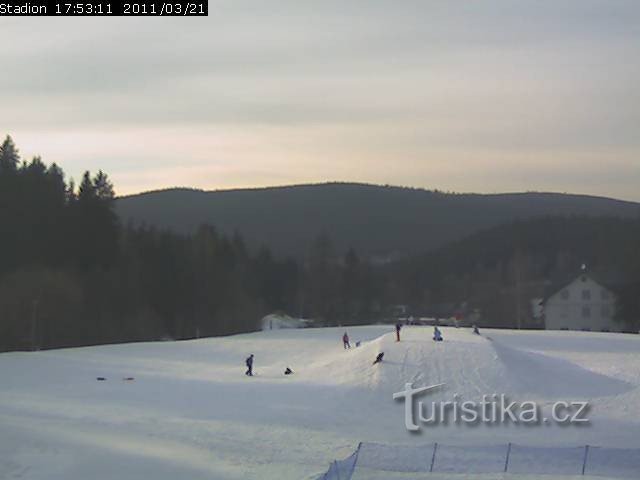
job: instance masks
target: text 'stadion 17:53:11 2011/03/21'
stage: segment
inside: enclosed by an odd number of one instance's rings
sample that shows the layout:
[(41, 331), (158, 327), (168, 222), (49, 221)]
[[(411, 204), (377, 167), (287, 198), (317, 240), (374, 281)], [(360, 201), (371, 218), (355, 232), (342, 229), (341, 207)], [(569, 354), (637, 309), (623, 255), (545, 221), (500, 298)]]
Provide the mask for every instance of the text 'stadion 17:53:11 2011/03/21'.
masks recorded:
[(5, 16), (208, 16), (208, 0), (198, 0), (182, 1), (178, 0), (166, 1), (139, 1), (115, 0), (71, 2), (67, 1), (40, 1), (0, 0), (0, 17)]

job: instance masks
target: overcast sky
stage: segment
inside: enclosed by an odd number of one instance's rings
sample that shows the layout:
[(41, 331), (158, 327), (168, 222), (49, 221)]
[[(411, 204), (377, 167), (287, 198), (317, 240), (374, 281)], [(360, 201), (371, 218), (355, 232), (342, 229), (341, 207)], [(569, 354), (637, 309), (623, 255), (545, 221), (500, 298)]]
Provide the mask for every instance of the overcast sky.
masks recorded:
[(178, 185), (210, 189), (344, 180), (405, 185), (456, 191), (497, 192), (535, 190), (586, 193), (640, 201), (640, 0), (466, 0), (233, 0), (209, 2), (208, 18), (0, 18), (0, 135), (11, 134), (25, 156), (41, 154), (46, 163), (56, 162), (77, 179), (83, 169), (104, 169), (111, 175), (119, 195)]

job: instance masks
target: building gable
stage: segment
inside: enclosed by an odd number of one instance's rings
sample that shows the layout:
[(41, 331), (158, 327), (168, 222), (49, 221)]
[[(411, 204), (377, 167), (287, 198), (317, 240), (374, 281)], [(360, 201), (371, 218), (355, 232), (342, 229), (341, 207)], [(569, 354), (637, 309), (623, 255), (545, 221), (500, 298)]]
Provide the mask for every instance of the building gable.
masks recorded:
[[(611, 301), (615, 299), (614, 293), (609, 289), (596, 281), (588, 274), (582, 274), (571, 282), (561, 288), (544, 300), (544, 304), (554, 303), (559, 301), (563, 301), (580, 302), (578, 301), (592, 302)], [(587, 294), (584, 292), (590, 292)]]
[(587, 273), (583, 273), (571, 282), (558, 289), (544, 301), (544, 309), (545, 325), (547, 329), (591, 330), (596, 331), (620, 331), (621, 325), (614, 321), (616, 297), (611, 290), (604, 286)]

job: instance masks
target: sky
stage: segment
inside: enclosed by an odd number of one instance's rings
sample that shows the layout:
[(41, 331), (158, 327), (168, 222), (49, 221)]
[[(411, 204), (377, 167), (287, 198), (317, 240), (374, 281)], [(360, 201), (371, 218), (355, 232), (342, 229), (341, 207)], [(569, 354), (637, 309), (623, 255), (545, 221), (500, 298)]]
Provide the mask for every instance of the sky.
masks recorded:
[(636, 0), (227, 0), (209, 1), (209, 17), (81, 18), (0, 17), (0, 135), (11, 134), (25, 158), (40, 154), (46, 163), (57, 162), (76, 181), (84, 170), (106, 170), (120, 195), (176, 186), (216, 189), (340, 181), (401, 185), (462, 192), (552, 191), (591, 194), (640, 201), (640, 2)]

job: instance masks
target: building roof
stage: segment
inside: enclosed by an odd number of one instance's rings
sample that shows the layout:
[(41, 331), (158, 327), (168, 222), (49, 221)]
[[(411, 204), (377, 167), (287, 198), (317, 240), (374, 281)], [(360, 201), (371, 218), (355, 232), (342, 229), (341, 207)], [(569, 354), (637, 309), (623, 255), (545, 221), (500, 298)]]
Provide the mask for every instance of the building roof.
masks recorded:
[(555, 295), (574, 282), (580, 277), (585, 276), (593, 281), (599, 285), (613, 292), (616, 290), (612, 284), (607, 282), (601, 281), (601, 279), (585, 269), (578, 275), (572, 277), (561, 282), (552, 283), (544, 289), (544, 295), (542, 301), (543, 304), (547, 302), (551, 297)]

